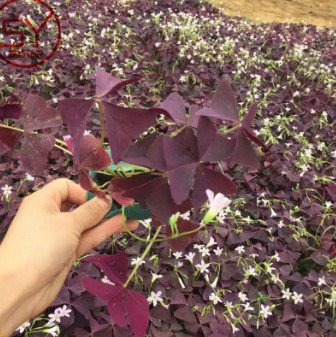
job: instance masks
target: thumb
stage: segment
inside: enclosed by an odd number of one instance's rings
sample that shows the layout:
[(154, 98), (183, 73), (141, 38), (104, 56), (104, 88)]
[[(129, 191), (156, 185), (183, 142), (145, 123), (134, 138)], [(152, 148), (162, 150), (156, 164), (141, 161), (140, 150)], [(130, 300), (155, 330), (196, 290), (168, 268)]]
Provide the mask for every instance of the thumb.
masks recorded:
[(81, 205), (69, 214), (73, 215), (72, 216), (81, 233), (90, 228), (93, 227), (99, 223), (109, 211), (112, 205), (112, 199), (108, 194), (105, 200), (101, 198), (95, 197)]

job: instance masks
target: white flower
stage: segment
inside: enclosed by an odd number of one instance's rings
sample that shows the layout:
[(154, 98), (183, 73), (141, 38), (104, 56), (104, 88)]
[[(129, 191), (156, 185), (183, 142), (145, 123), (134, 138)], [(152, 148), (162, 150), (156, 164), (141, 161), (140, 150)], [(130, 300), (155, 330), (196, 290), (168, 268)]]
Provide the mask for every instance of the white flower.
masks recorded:
[(270, 307), (268, 306), (265, 307), (262, 303), (261, 305), (261, 309), (260, 314), (264, 320), (269, 316), (273, 314), (272, 313), (270, 310)]
[(61, 315), (56, 311), (55, 310), (54, 314), (49, 314), (48, 317), (50, 318), (49, 321), (51, 323), (56, 322), (60, 323), (61, 319)]
[(214, 250), (213, 251), (217, 256), (221, 256), (221, 255), (223, 251), (223, 249), (218, 247)]
[(194, 244), (193, 247), (199, 250), (203, 247), (204, 247), (203, 243), (202, 245), (196, 244)]
[(265, 263), (265, 271), (270, 274), (272, 274), (272, 271), (275, 270), (275, 269), (276, 268), (272, 267), (272, 263)]
[(160, 42), (156, 42), (155, 45), (155, 47), (159, 48), (157, 47), (159, 47), (161, 43)]
[(163, 277), (163, 275), (161, 275), (154, 273), (150, 272), (152, 273), (152, 283), (157, 279), (159, 279)]
[(18, 329), (20, 333), (23, 333), (26, 327), (29, 327), (31, 325), (29, 321), (27, 321), (25, 322), (18, 327), (15, 331), (18, 331)]
[(86, 135), (90, 135), (91, 133), (91, 131), (87, 130), (85, 130), (83, 135), (86, 136)]
[(204, 247), (203, 246), (200, 250), (200, 252), (202, 255), (202, 257), (209, 256), (210, 256), (210, 253), (208, 248)]
[(238, 251), (239, 255), (240, 255), (245, 252), (244, 246), (237, 246), (239, 247), (235, 248), (235, 251)]
[(239, 291), (238, 296), (242, 302), (248, 301), (246, 300), (248, 299), (246, 295), (247, 294), (245, 294), (241, 292), (240, 293)]
[(7, 197), (9, 197), (11, 195), (12, 191), (12, 187), (7, 185), (7, 183), (5, 186), (1, 188), (3, 190), (3, 194)]
[(108, 279), (106, 275), (101, 279), (102, 282), (107, 284), (116, 285)]
[(236, 327), (237, 326), (231, 325), (233, 331), (232, 332), (234, 333), (240, 330)]
[(332, 207), (333, 203), (329, 201), (326, 201), (325, 204), (326, 209), (330, 209), (328, 208)]
[(289, 299), (291, 298), (292, 294), (289, 289), (288, 287), (287, 290), (283, 290), (281, 291), (283, 295), (282, 298), (290, 300)]
[(206, 245), (207, 248), (213, 245), (217, 244), (213, 237), (211, 237), (209, 241)]
[(336, 150), (335, 150), (331, 152), (331, 156), (336, 159)]
[(232, 302), (227, 302), (226, 300), (225, 304), (227, 307), (231, 309), (232, 308), (233, 308)]
[(57, 337), (58, 336), (60, 332), (60, 328), (58, 326), (54, 326), (54, 327), (48, 329), (42, 330), (42, 331), (52, 335), (53, 337)]
[(280, 220), (279, 224), (278, 222), (278, 227), (281, 228), (285, 226), (285, 223), (284, 225), (283, 220)]
[(190, 219), (190, 211), (188, 211), (184, 213), (179, 216), (183, 219), (188, 220)]
[(278, 263), (280, 260), (280, 258), (278, 252), (275, 252), (275, 255), (273, 256)]
[(301, 299), (303, 295), (301, 294), (297, 294), (295, 291), (292, 296), (292, 300), (293, 299), (295, 304), (299, 303), (300, 301), (302, 304), (303, 300)]
[(177, 266), (179, 268), (183, 266), (185, 264), (181, 261), (178, 261)]
[(69, 313), (73, 310), (69, 309), (68, 309), (66, 305), (63, 305), (63, 307), (60, 307), (55, 310), (55, 313), (61, 316), (62, 317), (67, 316), (65, 317), (70, 317)]
[(271, 207), (271, 217), (273, 217), (277, 216), (277, 214)]
[(186, 78), (185, 74), (184, 76), (183, 74), (180, 78), (180, 82), (184, 83), (185, 82), (187, 81)]
[(194, 257), (195, 257), (196, 254), (192, 252), (189, 252), (189, 253), (185, 255), (185, 258), (191, 262), (192, 262)]
[(34, 181), (34, 177), (33, 177), (29, 174), (26, 173), (26, 180), (30, 181)]
[(249, 304), (251, 303), (247, 302), (246, 304), (240, 304), (245, 307), (244, 311), (250, 311), (248, 310), (252, 311), (255, 309)]
[(318, 282), (318, 286), (326, 285), (325, 276), (321, 277), (319, 277)]
[(222, 303), (222, 301), (215, 293), (211, 293), (210, 297), (209, 295), (209, 300), (214, 302), (215, 306), (218, 302)]
[(246, 272), (245, 277), (249, 278), (247, 277), (251, 276), (255, 276), (259, 275), (255, 272), (255, 268), (254, 268), (250, 266), (249, 267), (248, 271), (247, 269)]
[(208, 267), (209, 269), (210, 264), (205, 264), (204, 260), (201, 260), (201, 264), (197, 264), (195, 267), (202, 273), (209, 273)]
[(156, 293), (152, 291), (151, 294), (151, 296), (147, 298), (148, 302), (152, 302), (154, 307), (156, 306), (158, 302), (162, 302), (164, 300), (159, 296), (163, 293), (160, 291), (159, 291), (155, 294)]
[[(132, 258), (131, 263), (131, 265), (135, 265), (142, 259), (139, 257), (135, 258)], [(140, 265), (145, 263), (145, 262), (143, 259), (140, 264)]]
[(203, 221), (206, 224), (210, 222), (213, 218), (215, 218), (220, 211), (231, 203), (231, 200), (227, 198), (222, 194), (221, 193), (217, 193), (214, 197), (214, 192), (208, 189), (206, 191), (209, 201), (209, 209), (205, 215)]
[(181, 258), (183, 254), (182, 252), (174, 252), (173, 254), (177, 260), (178, 259)]
[(326, 143), (322, 142), (320, 144), (319, 143), (317, 147), (319, 151), (322, 151), (325, 146), (325, 144)]

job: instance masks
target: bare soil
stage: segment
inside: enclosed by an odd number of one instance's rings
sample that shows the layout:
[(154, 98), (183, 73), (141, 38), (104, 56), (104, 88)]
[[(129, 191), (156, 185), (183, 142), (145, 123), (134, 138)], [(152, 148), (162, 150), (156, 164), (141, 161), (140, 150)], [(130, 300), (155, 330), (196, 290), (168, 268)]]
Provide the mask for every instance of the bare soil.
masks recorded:
[(241, 16), (245, 17), (255, 22), (265, 21), (266, 22), (278, 22), (301, 23), (309, 23), (318, 26), (336, 27), (336, 0), (209, 0), (210, 2), (223, 9), (226, 15)]

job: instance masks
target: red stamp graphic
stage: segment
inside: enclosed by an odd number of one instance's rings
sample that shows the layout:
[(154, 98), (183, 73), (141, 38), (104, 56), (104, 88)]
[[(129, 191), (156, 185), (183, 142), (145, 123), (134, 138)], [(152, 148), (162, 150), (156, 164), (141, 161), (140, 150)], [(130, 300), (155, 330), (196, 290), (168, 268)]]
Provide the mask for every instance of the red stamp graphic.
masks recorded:
[(61, 37), (61, 28), (59, 19), (54, 10), (48, 4), (41, 0), (10, 0), (0, 6), (0, 58), (7, 63), (20, 68), (31, 68), (39, 66), (49, 60), (55, 53), (60, 45)]

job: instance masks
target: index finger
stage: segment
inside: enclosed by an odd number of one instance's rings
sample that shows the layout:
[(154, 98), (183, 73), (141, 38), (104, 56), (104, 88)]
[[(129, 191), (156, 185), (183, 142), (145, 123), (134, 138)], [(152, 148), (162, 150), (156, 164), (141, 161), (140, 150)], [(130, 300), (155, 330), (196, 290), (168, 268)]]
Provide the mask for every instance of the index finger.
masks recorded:
[(46, 185), (38, 191), (32, 194), (30, 197), (39, 198), (39, 202), (54, 208), (56, 206), (58, 211), (63, 203), (68, 201), (77, 205), (83, 204), (86, 200), (86, 195), (87, 191), (82, 188), (81, 186), (70, 180), (65, 178), (59, 178)]

